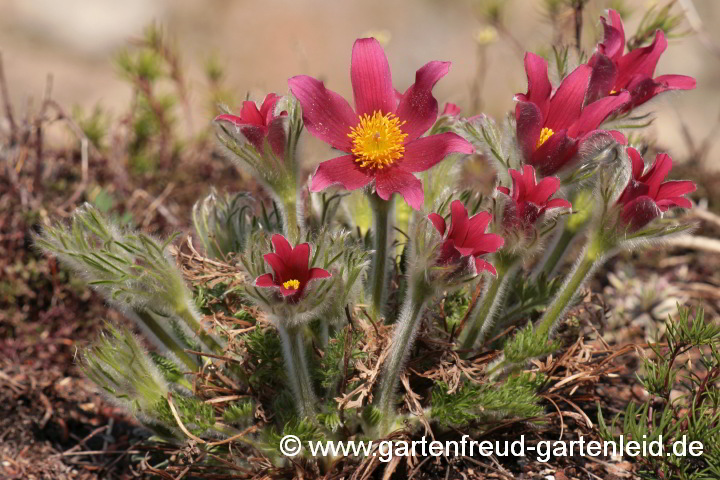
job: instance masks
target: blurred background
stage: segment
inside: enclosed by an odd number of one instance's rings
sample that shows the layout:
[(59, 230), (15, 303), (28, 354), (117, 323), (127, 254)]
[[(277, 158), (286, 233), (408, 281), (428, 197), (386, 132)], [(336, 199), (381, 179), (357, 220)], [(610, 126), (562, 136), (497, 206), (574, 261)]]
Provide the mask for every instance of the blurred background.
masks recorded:
[[(323, 78), (329, 87), (350, 98), (349, 60), (352, 43), (356, 37), (372, 34), (385, 41), (396, 87), (403, 91), (413, 80), (415, 70), (429, 60), (452, 60), (451, 72), (434, 90), (440, 102), (451, 101), (462, 107), (466, 115), (482, 112), (498, 117), (513, 108), (512, 94), (526, 90), (522, 61), (523, 50), (537, 51), (555, 40), (574, 45), (574, 16), (572, 10), (559, 8), (563, 0), (394, 0), (335, 1), (315, 0), (122, 0), (3, 0), (0, 4), (0, 44), (11, 97), (19, 115), (41, 102), (48, 73), (53, 75), (52, 97), (61, 105), (91, 109), (100, 104), (109, 114), (121, 112), (132, 99), (131, 88), (118, 72), (117, 56), (153, 22), (163, 27), (181, 57), (192, 118), (184, 124), (203, 128), (215, 113), (208, 97), (208, 68), (222, 68), (227, 93), (223, 100), (237, 103), (247, 96), (258, 101), (269, 91), (286, 92), (288, 77), (303, 73)], [(657, 135), (658, 146), (681, 158), (693, 155), (693, 147), (683, 133), (683, 123), (692, 140), (699, 144), (716, 126), (720, 110), (720, 29), (720, 2), (712, 0), (677, 0), (672, 11), (684, 17), (678, 31), (688, 35), (670, 40), (669, 49), (661, 59), (655, 75), (680, 73), (696, 77), (699, 87), (690, 93), (664, 95), (651, 105), (658, 114), (651, 131)], [(600, 16), (609, 5), (620, 9), (626, 18), (626, 32), (630, 37), (648, 9), (668, 2), (588, 0), (584, 7), (582, 40), (588, 52), (601, 35)], [(720, 146), (712, 144), (706, 155), (710, 162), (720, 153)]]

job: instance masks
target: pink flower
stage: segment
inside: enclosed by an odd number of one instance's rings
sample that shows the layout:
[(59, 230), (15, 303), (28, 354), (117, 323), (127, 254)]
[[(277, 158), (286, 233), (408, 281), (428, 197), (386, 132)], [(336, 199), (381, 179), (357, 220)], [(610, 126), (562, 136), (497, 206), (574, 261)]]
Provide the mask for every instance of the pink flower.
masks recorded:
[(660, 57), (667, 47), (667, 41), (662, 30), (657, 29), (653, 43), (646, 47), (635, 49), (625, 54), (625, 35), (622, 19), (615, 10), (609, 10), (610, 24), (603, 17), (604, 39), (597, 47), (597, 51), (588, 63), (593, 68), (588, 93), (588, 99), (597, 99), (626, 90), (631, 94), (631, 101), (624, 106), (623, 110), (628, 110), (649, 101), (656, 95), (669, 90), (689, 90), (695, 88), (696, 82), (694, 78), (682, 75), (665, 75), (653, 78), (654, 71)]
[(461, 109), (460, 107), (453, 103), (448, 102), (444, 104), (444, 108), (442, 114), (444, 116), (448, 116), (452, 117), (457, 116), (461, 113)]
[(692, 202), (683, 196), (696, 190), (696, 185), (690, 181), (664, 181), (672, 168), (672, 158), (666, 154), (657, 155), (654, 163), (647, 172), (643, 174), (645, 165), (642, 156), (634, 148), (628, 148), (627, 151), (632, 164), (632, 178), (616, 203), (622, 206), (622, 220), (634, 230), (641, 228), (671, 208), (675, 207), (692, 208)]
[[(498, 234), (486, 234), (485, 231), (491, 220), (491, 215), (487, 212), (483, 211), (468, 219), (468, 211), (460, 200), (454, 200), (451, 205), (451, 225), (443, 242), (438, 263), (443, 264), (455, 263), (463, 257), (474, 257), (476, 269), (478, 273), (486, 270), (492, 274), (497, 275), (496, 269), (488, 262), (479, 257), (494, 252), (504, 245), (504, 239)], [(446, 235), (446, 223), (443, 217), (434, 212), (427, 216), (434, 226), (441, 235)]]
[(264, 255), (264, 259), (271, 267), (274, 274), (269, 273), (262, 275), (255, 280), (255, 285), (259, 287), (269, 287), (279, 289), (283, 296), (295, 300), (301, 298), (306, 287), (312, 280), (332, 277), (329, 272), (320, 268), (309, 268), (310, 247), (308, 243), (300, 244), (293, 248), (284, 236), (275, 233), (271, 239), (275, 252)]
[[(526, 94), (516, 94), (517, 103), (515, 113), (517, 124), (517, 138), (527, 164), (533, 165), (542, 175), (553, 175), (567, 165), (577, 152), (579, 147), (592, 135), (598, 132), (597, 128), (614, 112), (621, 108), (631, 97), (626, 91), (618, 95), (602, 98), (585, 106), (586, 93), (592, 69), (587, 65), (580, 65), (565, 78), (554, 93), (548, 77), (548, 64), (543, 58), (531, 53), (525, 53), (525, 67), (528, 79), (528, 90)], [(626, 139), (618, 132), (604, 132), (624, 144)]]
[(560, 180), (556, 177), (546, 177), (537, 184), (535, 170), (531, 165), (525, 165), (522, 172), (513, 169), (509, 170), (512, 181), (512, 191), (504, 186), (497, 187), (498, 191), (511, 197), (506, 207), (503, 221), (508, 228), (517, 225), (525, 227), (530, 227), (534, 225), (538, 218), (548, 210), (558, 208), (572, 208), (571, 202), (561, 198), (550, 199), (557, 191), (560, 185)]
[(423, 185), (412, 173), (427, 170), (452, 153), (472, 154), (473, 148), (469, 143), (454, 133), (446, 133), (420, 138), (436, 121), (438, 114), (438, 104), (431, 91), (436, 82), (448, 72), (450, 63), (436, 61), (430, 62), (417, 71), (415, 82), (399, 99), (392, 85), (390, 68), (382, 47), (374, 38), (358, 39), (353, 46), (350, 74), (355, 104), (355, 110), (339, 95), (327, 89), (321, 81), (307, 76), (296, 76), (289, 80), (290, 89), (302, 106), (305, 125), (313, 135), (347, 154), (321, 163), (312, 178), (311, 191), (319, 191), (339, 182), (347, 190), (355, 190), (366, 186), (374, 180), (377, 194), (387, 201), (394, 192), (400, 193), (408, 204), (416, 209), (421, 209), (424, 199)]
[(283, 120), (287, 113), (283, 112), (279, 115), (275, 115), (275, 108), (278, 101), (281, 97), (271, 92), (265, 98), (260, 108), (252, 101), (244, 101), (241, 111), (239, 116), (228, 114), (219, 115), (215, 118), (216, 122), (228, 122), (238, 128), (242, 134), (261, 154), (264, 150), (264, 143), (266, 139), (274, 153), (279, 156), (283, 156), (285, 147), (286, 137)]

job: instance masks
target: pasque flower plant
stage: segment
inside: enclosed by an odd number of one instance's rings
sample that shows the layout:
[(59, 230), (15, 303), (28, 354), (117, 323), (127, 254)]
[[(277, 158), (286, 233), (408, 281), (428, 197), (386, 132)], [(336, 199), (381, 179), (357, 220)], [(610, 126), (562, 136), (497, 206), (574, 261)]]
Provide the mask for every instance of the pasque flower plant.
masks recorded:
[(449, 72), (450, 62), (431, 61), (416, 72), (416, 82), (399, 96), (393, 87), (389, 63), (379, 42), (373, 38), (358, 39), (352, 48), (351, 73), (355, 110), (339, 95), (327, 89), (321, 81), (307, 76), (296, 76), (289, 80), (290, 89), (303, 107), (303, 118), (310, 133), (346, 154), (321, 163), (312, 178), (310, 189), (317, 192), (337, 183), (349, 191), (372, 185), (374, 192), (369, 194), (374, 216), (375, 257), (371, 272), (370, 293), (375, 313), (380, 314), (387, 289), (387, 264), (393, 229), (391, 196), (398, 192), (412, 208), (421, 209), (423, 205), (423, 183), (412, 173), (426, 171), (452, 153), (468, 154), (473, 152), (472, 146), (457, 134), (450, 132), (422, 137), (436, 122), (438, 115), (438, 103), (432, 94), (432, 87)]
[[(157, 352), (146, 352), (129, 332), (113, 330), (83, 355), (87, 375), (164, 437), (174, 441), (188, 437), (217, 446), (239, 441), (280, 465), (287, 463), (277, 446), (282, 433), (305, 439), (381, 438), (405, 428), (411, 436), (419, 423), (433, 429), (481, 427), (484, 415), (530, 417), (543, 407), (535, 393), (542, 383), (518, 373), (529, 360), (558, 348), (552, 337), (582, 286), (606, 259), (622, 249), (637, 249), (688, 227), (668, 212), (691, 207), (692, 182), (667, 180), (673, 164), (669, 154), (659, 153), (649, 168), (635, 146), (638, 138), (613, 129), (616, 120), (663, 91), (693, 88), (695, 80), (682, 76), (653, 76), (658, 59), (666, 45), (665, 35), (658, 31), (652, 44), (625, 52), (625, 33), (618, 13), (610, 11), (610, 23), (603, 21), (605, 37), (583, 64), (558, 66), (559, 82), (551, 84), (547, 59), (526, 53), (527, 92), (516, 95), (514, 112), (503, 125), (482, 114), (463, 119), (460, 107), (449, 103), (440, 111), (432, 89), (450, 70), (449, 62), (431, 61), (416, 71), (414, 83), (402, 92), (394, 88), (388, 60), (378, 40), (359, 38), (352, 47), (350, 70), (353, 105), (318, 80), (304, 75), (290, 77), (288, 95), (268, 94), (260, 104), (247, 100), (234, 114), (227, 109), (213, 120), (221, 150), (263, 187), (272, 204), (243, 192), (221, 196), (214, 192), (194, 207), (193, 220), (207, 256), (237, 272), (238, 283), (220, 295), (224, 309), (241, 293), (243, 334), (217, 321), (205, 322), (170, 255), (170, 243), (116, 225), (91, 206), (75, 213), (71, 227), (51, 226), (36, 238), (39, 246), (79, 272), (106, 297), (135, 319), (157, 346)], [(444, 350), (446, 361), (459, 362), (496, 348), (494, 364), (475, 376), (463, 376), (452, 388), (428, 375), (419, 383), (414, 374), (437, 356), (427, 354), (427, 344)], [(475, 151), (494, 161), (497, 180), (490, 196), (452, 176)], [(364, 191), (374, 223), (367, 233), (334, 214), (358, 199), (347, 197), (352, 190)], [(305, 129), (339, 153), (319, 163), (313, 173), (305, 171), (301, 141)], [(533, 310), (522, 310), (509, 294), (517, 283), (537, 287), (548, 280), (558, 287), (532, 300)], [(447, 308), (451, 295), (466, 296), (467, 311), (453, 312), (462, 320), (450, 325), (428, 312)], [(412, 394), (412, 413), (400, 406), (400, 384), (423, 391)], [(412, 207), (406, 227), (396, 228), (395, 202)], [(550, 275), (564, 262), (573, 265), (565, 279), (527, 273), (533, 268)], [(318, 461), (321, 471), (337, 467), (333, 458), (313, 458), (305, 451), (306, 461)], [(577, 259), (566, 248), (573, 239), (586, 243)], [(498, 341), (490, 340), (500, 327), (511, 333)], [(225, 409), (226, 398), (246, 399)], [(513, 330), (516, 321), (528, 320), (525, 329)], [(126, 373), (123, 363), (138, 359)], [(511, 322), (508, 311), (521, 312)]]

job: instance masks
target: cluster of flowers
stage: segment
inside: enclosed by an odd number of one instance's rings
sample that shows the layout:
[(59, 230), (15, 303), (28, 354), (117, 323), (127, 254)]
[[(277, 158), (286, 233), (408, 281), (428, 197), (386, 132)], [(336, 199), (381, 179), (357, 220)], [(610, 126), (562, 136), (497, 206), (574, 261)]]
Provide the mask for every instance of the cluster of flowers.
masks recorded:
[[(395, 332), (379, 400), (383, 414), (390, 415), (393, 392), (423, 310), (419, 305), (485, 271), (492, 275), (462, 341), (462, 347), (470, 351), (491, 325), (506, 281), (536, 250), (550, 220), (572, 212), (571, 196), (582, 190), (604, 191), (595, 195), (604, 203), (586, 249), (587, 262), (580, 262), (539, 325), (541, 334), (548, 334), (567, 307), (573, 295), (596, 264), (629, 239), (664, 234), (667, 230), (642, 230), (672, 207), (690, 208), (691, 202), (684, 196), (696, 189), (690, 181), (665, 181), (673, 164), (668, 154), (659, 154), (650, 168), (621, 132), (600, 128), (610, 120), (624, 116), (664, 91), (694, 89), (695, 79), (679, 75), (652, 76), (668, 41), (659, 29), (651, 45), (625, 52), (625, 34), (620, 16), (611, 9), (608, 21), (603, 17), (604, 38), (587, 62), (576, 67), (556, 87), (550, 83), (547, 60), (528, 52), (524, 60), (528, 83), (527, 93), (516, 94), (514, 143), (519, 161), (516, 169), (510, 168), (499, 177), (511, 179), (511, 186), (498, 186), (494, 202), (500, 208), (471, 215), (460, 199), (435, 206), (440, 209), (424, 218), (438, 232), (431, 236), (428, 261), (420, 261), (424, 254), (415, 244), (415, 266), (408, 275), (410, 289)], [(309, 190), (315, 193), (336, 185), (346, 190), (365, 189), (375, 214), (376, 253), (368, 281), (376, 315), (382, 312), (382, 294), (387, 291), (388, 238), (392, 229), (392, 209), (387, 206), (396, 192), (417, 212), (425, 209), (424, 186), (415, 173), (425, 172), (449, 156), (466, 156), (487, 147), (463, 134), (463, 127), (474, 124), (483, 117), (462, 118), (458, 106), (447, 104), (441, 114), (432, 87), (449, 72), (450, 62), (430, 61), (416, 72), (415, 83), (402, 93), (394, 88), (389, 63), (379, 41), (364, 37), (353, 44), (350, 74), (355, 107), (315, 78), (302, 75), (289, 79), (290, 90), (302, 109), (302, 120), (310, 133), (343, 154), (321, 163), (312, 177)], [(277, 290), (277, 301), (289, 305), (299, 304), (312, 291), (311, 283), (332, 277), (331, 271), (309, 265), (311, 246), (305, 242), (293, 247), (283, 235), (272, 237), (274, 251), (263, 256), (273, 272), (258, 276), (254, 286)], [(254, 102), (245, 102), (240, 115), (224, 114), (215, 119), (243, 135), (259, 155), (280, 158), (287, 154), (285, 120), (289, 113), (279, 106), (280, 96), (269, 94), (259, 109)], [(607, 144), (624, 165), (612, 165), (619, 172), (608, 185), (601, 171), (592, 182), (573, 184), (571, 178), (585, 159), (588, 146)], [(441, 120), (454, 126), (439, 133), (434, 127)], [(299, 227), (285, 232), (292, 240), (302, 237)]]

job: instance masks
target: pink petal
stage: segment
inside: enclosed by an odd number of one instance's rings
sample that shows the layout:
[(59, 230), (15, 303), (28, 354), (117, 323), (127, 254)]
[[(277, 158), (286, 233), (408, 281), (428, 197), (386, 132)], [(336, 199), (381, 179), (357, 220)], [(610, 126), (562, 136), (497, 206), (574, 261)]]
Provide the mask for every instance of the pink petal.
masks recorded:
[(495, 188), (502, 193), (509, 196), (510, 194), (510, 189), (506, 187), (500, 186), (499, 186)]
[(528, 196), (528, 201), (529, 201), (538, 205), (543, 205), (549, 200), (551, 196), (555, 194), (560, 186), (560, 180), (556, 177), (546, 177), (540, 181), (532, 193), (533, 194)]
[(597, 52), (588, 63), (593, 66), (584, 102), (586, 105), (606, 96), (612, 91), (616, 81), (617, 75), (617, 70), (612, 60), (607, 56)]
[(523, 174), (519, 171), (513, 169), (509, 169), (509, 173), (511, 177), (512, 181), (512, 197), (515, 201), (524, 200), (527, 191)]
[(672, 197), (680, 197), (696, 190), (695, 184), (691, 181), (668, 181), (660, 185), (656, 197), (658, 199), (664, 199)]
[(504, 244), (504, 239), (502, 236), (495, 234), (485, 234), (475, 239), (472, 243), (474, 250), (475, 255), (488, 253), (492, 253), (496, 251), (501, 248)]
[(358, 118), (346, 100), (336, 93), (325, 88), (324, 83), (309, 76), (296, 76), (288, 80), (291, 91), (301, 104), (305, 126), (315, 136), (338, 149), (347, 152), (351, 151), (352, 145), (349, 137), (350, 129), (358, 124)]
[(469, 219), (469, 225), (467, 235), (463, 246), (474, 246), (479, 239), (486, 237), (484, 233), (492, 218), (492, 215), (486, 211), (482, 211), (475, 215)]
[(276, 117), (270, 121), (266, 138), (272, 150), (278, 157), (283, 158), (286, 144), (286, 134), (285, 125), (288, 117)]
[(660, 210), (666, 211), (673, 207), (687, 208), (686, 209), (692, 208), (692, 203), (689, 199), (682, 197), (673, 197), (657, 201), (657, 205), (662, 209)]
[(666, 154), (658, 154), (655, 159), (655, 161), (651, 167), (640, 179), (641, 182), (647, 184), (650, 189), (649, 196), (655, 197), (660, 185), (670, 172), (672, 168), (672, 160), (670, 156)]
[(447, 132), (416, 139), (405, 145), (404, 157), (402, 161), (402, 169), (412, 172), (419, 172), (428, 170), (451, 154), (456, 153), (471, 154), (474, 150), (471, 144), (455, 133)]
[(364, 187), (372, 181), (373, 177), (369, 170), (361, 168), (358, 163), (354, 161), (354, 155), (345, 155), (321, 163), (317, 168), (312, 178), (310, 190), (314, 192), (320, 191), (334, 184), (342, 184), (345, 189), (349, 190), (353, 190)]
[(638, 180), (642, 177), (645, 167), (644, 159), (636, 149), (630, 147), (626, 149), (631, 161), (632, 171), (632, 179)]
[(658, 29), (654, 40), (652, 44), (646, 47), (635, 49), (617, 60), (618, 76), (616, 82), (616, 86), (623, 88), (627, 85), (632, 77), (636, 75), (640, 75), (652, 77), (658, 61), (660, 57), (667, 47), (667, 41), (663, 32)]
[(363, 38), (355, 41), (352, 52), (351, 65), (351, 79), (357, 115), (367, 114), (371, 115), (378, 110), (384, 114), (394, 112), (396, 104), (395, 93), (392, 83), (390, 68), (385, 52), (379, 42), (373, 38)]
[(451, 117), (459, 115), (461, 112), (461, 108), (455, 104), (450, 102), (446, 102), (443, 110), (442, 115), (447, 116), (451, 116)]
[(696, 88), (696, 82), (695, 78), (689, 76), (681, 75), (661, 75), (663, 76), (656, 77), (653, 81), (662, 85), (668, 89), (673, 90), (677, 89), (682, 90), (690, 90)]
[(580, 116), (592, 69), (589, 65), (584, 64), (579, 66), (564, 79), (551, 99), (547, 117), (545, 120), (544, 125), (556, 131), (570, 128), (573, 124)]
[(292, 251), (288, 266), (292, 272), (292, 274), (302, 278), (295, 278), (301, 281), (307, 281), (308, 267), (310, 252), (310, 247), (308, 243), (303, 243), (296, 246)]
[(407, 203), (415, 210), (422, 210), (424, 202), (424, 194), (422, 182), (409, 172), (398, 168), (391, 168), (390, 170), (379, 172), (376, 176), (376, 190), (378, 195), (385, 200), (389, 200), (392, 194), (396, 192), (401, 194)]
[(262, 256), (268, 264), (273, 269), (274, 275), (278, 282), (288, 279), (291, 274), (289, 267), (284, 261), (282, 257), (275, 253), (269, 253)]
[(440, 235), (444, 235), (446, 228), (446, 222), (442, 216), (436, 213), (429, 213), (428, 218), (436, 229), (440, 234)]
[(629, 202), (623, 206), (622, 217), (623, 221), (634, 229), (639, 229), (646, 225), (651, 221), (661, 215), (661, 211), (651, 197), (641, 196)]
[(309, 272), (309, 280), (328, 278), (332, 276), (329, 272), (321, 268), (311, 268)]
[(623, 23), (618, 13), (614, 10), (610, 10), (609, 14), (612, 23), (608, 24), (605, 18), (601, 18), (604, 30), (604, 36), (603, 43), (598, 46), (598, 50), (613, 59), (623, 54), (625, 47), (625, 39)]
[(454, 200), (451, 204), (451, 225), (447, 237), (455, 240), (455, 244), (462, 244), (467, 235), (467, 232), (469, 228), (469, 219), (467, 210), (462, 202), (458, 200)]
[(409, 142), (419, 137), (430, 129), (437, 119), (438, 113), (438, 104), (432, 93), (432, 89), (439, 80), (449, 72), (450, 62), (431, 61), (416, 71), (415, 83), (409, 87), (403, 95), (397, 107), (396, 113), (400, 120), (405, 122), (401, 127), (404, 132), (408, 134), (405, 142)]
[(488, 262), (476, 256), (475, 260), (476, 270), (479, 275), (483, 271), (487, 271), (494, 276), (497, 276), (497, 272), (494, 266)]
[(564, 199), (560, 198), (556, 198), (548, 201), (543, 207), (547, 210), (557, 208), (573, 208), (570, 202)]
[(265, 119), (265, 124), (267, 125), (271, 122), (274, 117), (274, 113), (275, 107), (278, 101), (282, 98), (278, 95), (273, 93), (266, 94), (266, 96), (261, 106), (259, 114)]
[(543, 117), (547, 115), (552, 87), (548, 75), (548, 65), (546, 60), (538, 55), (528, 52), (524, 56), (525, 69), (528, 81), (528, 90), (526, 94), (517, 94), (516, 99), (526, 102), (530, 102), (536, 105), (540, 111)]
[(263, 126), (265, 125), (264, 118), (260, 113), (255, 102), (253, 101), (244, 101), (241, 112), (241, 116), (243, 120), (247, 123), (254, 125)]
[(273, 280), (273, 276), (271, 273), (267, 273), (258, 277), (255, 281), (255, 286), (262, 287), (274, 287), (275, 285), (274, 281)]
[(224, 122), (222, 121), (228, 122), (236, 126), (242, 126), (248, 124), (239, 116), (228, 114), (222, 114), (215, 117), (214, 122)]
[(609, 96), (596, 101), (586, 106), (583, 110), (578, 120), (572, 125), (568, 131), (568, 135), (572, 137), (580, 137), (591, 131), (596, 129), (613, 113), (617, 111), (630, 100), (630, 94), (624, 91), (618, 95)]
[(536, 149), (536, 145), (541, 133), (543, 126), (543, 116), (541, 111), (535, 104), (528, 102), (518, 102), (515, 107), (516, 129), (517, 140), (522, 151), (526, 159), (530, 158), (532, 154)]
[(293, 249), (291, 245), (287, 239), (282, 235), (278, 234), (274, 234), (271, 238), (275, 253), (279, 255), (289, 266), (289, 260), (292, 254)]

